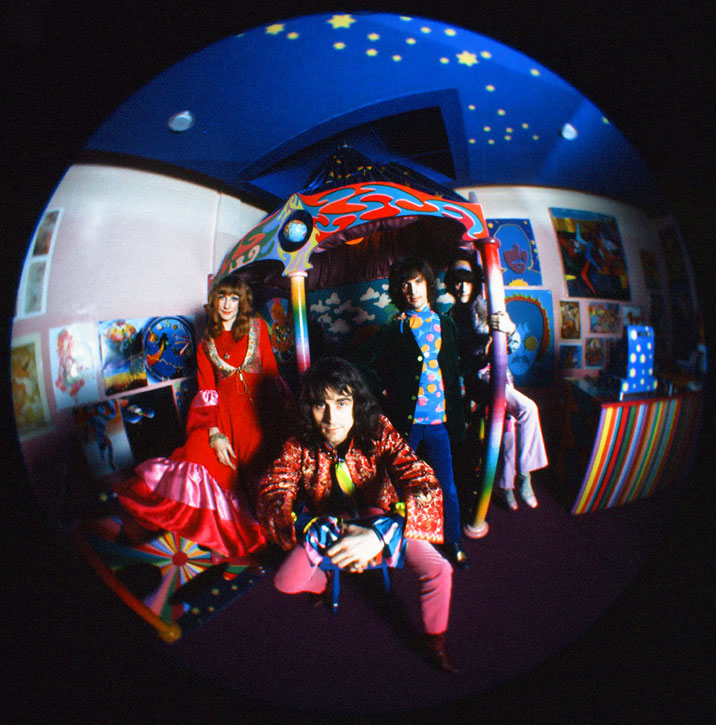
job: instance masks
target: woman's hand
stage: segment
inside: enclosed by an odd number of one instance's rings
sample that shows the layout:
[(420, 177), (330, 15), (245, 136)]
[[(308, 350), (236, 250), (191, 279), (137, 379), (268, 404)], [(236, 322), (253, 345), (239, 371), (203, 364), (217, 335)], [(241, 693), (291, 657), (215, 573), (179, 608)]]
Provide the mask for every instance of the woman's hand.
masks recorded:
[(351, 572), (361, 572), (374, 561), (383, 548), (383, 542), (373, 529), (353, 524), (346, 524), (343, 529), (343, 536), (326, 552), (332, 563)]
[(502, 332), (510, 336), (515, 332), (516, 326), (505, 311), (498, 311), (488, 316), (488, 325), (491, 331), (497, 331)]
[(218, 461), (222, 464), (228, 466), (236, 471), (236, 466), (232, 459), (236, 459), (236, 455), (227, 436), (221, 433), (218, 428), (211, 428), (209, 431), (209, 444), (216, 456)]

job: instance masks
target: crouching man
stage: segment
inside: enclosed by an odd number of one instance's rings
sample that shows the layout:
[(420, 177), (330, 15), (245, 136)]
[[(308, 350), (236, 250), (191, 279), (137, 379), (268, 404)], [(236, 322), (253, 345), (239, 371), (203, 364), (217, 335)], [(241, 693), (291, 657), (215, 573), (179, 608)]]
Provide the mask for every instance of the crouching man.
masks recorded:
[(431, 545), (443, 541), (443, 506), (441, 490), (432, 469), (415, 455), (402, 436), (383, 415), (358, 370), (341, 358), (322, 358), (306, 373), (299, 398), (298, 433), (286, 442), (278, 459), (272, 464), (259, 485), (256, 517), (279, 546), (290, 552), (276, 573), (275, 586), (284, 593), (310, 592), (319, 595), (325, 591), (329, 577), (317, 564), (327, 555), (334, 565), (351, 572), (360, 572), (382, 557), (392, 566), (403, 563), (418, 576), (426, 658), (435, 666), (449, 672), (458, 672), (445, 646), (452, 586), (452, 565)]

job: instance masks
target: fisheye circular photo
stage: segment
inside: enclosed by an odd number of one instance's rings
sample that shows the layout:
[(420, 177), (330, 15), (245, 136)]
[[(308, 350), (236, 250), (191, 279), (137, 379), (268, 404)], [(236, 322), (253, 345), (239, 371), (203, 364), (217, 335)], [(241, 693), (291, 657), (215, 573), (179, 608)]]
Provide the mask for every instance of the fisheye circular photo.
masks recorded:
[[(293, 15), (266, 11), (166, 62), (118, 100), (73, 152), (73, 159), (40, 202), (14, 271), (7, 351), (12, 443), (22, 461), (13, 505), (28, 499), (26, 560), (20, 565), (15, 644), (28, 709), (47, 685), (55, 693), (68, 672), (75, 682), (61, 698), (62, 710), (153, 715), (177, 709), (189, 720), (207, 715), (200, 702), (274, 721), (283, 717), (408, 718), (415, 712), (511, 721), (525, 711), (546, 722), (565, 701), (578, 717), (610, 708), (594, 694), (607, 685), (619, 700), (645, 684), (637, 664), (614, 665), (659, 615), (651, 578), (693, 583), (688, 606), (713, 613), (713, 596), (700, 596), (711, 575), (696, 537), (705, 524), (696, 483), (707, 465), (702, 438), (708, 426), (708, 311), (702, 298), (701, 265), (663, 184), (609, 112), (566, 79), (569, 63), (549, 67), (549, 54), (533, 57), (462, 15), (320, 10)], [(681, 661), (707, 654), (695, 618), (675, 656)], [(666, 553), (676, 538), (695, 555), (682, 573)], [(22, 14), (22, 25), (54, 39), (46, 24)], [(671, 707), (666, 689), (654, 700), (654, 718)], [(660, 656), (645, 666), (666, 677)]]

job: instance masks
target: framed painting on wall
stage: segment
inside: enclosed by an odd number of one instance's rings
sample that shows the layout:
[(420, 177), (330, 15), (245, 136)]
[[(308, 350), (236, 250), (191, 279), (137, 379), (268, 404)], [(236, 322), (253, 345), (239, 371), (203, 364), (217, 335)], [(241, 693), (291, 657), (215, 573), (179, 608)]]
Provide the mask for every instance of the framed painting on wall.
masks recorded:
[(487, 219), (486, 223), (491, 236), (500, 242), (499, 252), (503, 275), (504, 287), (542, 286), (542, 278), (539, 257), (532, 227), (529, 219)]
[(18, 291), (16, 317), (20, 318), (36, 316), (45, 314), (47, 301), (47, 289), (49, 278), (50, 264), (60, 222), (63, 213), (63, 209), (50, 209), (44, 213), (34, 233), (24, 265)]
[(597, 338), (591, 337), (586, 339), (585, 346), (585, 367), (590, 368), (603, 368), (606, 362), (606, 347), (604, 338)]
[(559, 304), (560, 306), (560, 335), (562, 339), (581, 339), (580, 303), (577, 301), (567, 301), (561, 300)]
[(58, 410), (97, 401), (100, 396), (97, 380), (99, 365), (99, 355), (97, 329), (95, 323), (75, 323), (49, 329), (49, 350), (55, 400)]
[(561, 256), (566, 284), (569, 297), (580, 297), (630, 300), (630, 289), (623, 246), (616, 219), (610, 216), (591, 212), (560, 208), (549, 208)]
[(589, 302), (589, 321), (591, 333), (614, 334), (618, 334), (621, 328), (620, 307), (619, 303), (599, 302)]
[(21, 440), (45, 431), (50, 425), (50, 416), (44, 382), (40, 333), (36, 332), (13, 339), (11, 347), (11, 386), (16, 426)]
[(506, 309), (510, 317), (516, 325), (521, 338), (521, 346), (507, 357), (508, 367), (513, 375), (516, 386), (551, 386), (554, 369), (554, 327), (552, 297), (551, 290), (530, 290), (519, 293), (510, 292), (505, 296)]

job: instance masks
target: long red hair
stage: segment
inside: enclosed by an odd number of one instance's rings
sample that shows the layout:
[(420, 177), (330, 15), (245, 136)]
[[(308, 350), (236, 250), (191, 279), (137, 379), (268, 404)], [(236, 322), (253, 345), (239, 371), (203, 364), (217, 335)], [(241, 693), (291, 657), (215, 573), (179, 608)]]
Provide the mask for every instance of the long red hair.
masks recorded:
[(256, 315), (253, 305), (253, 295), (249, 284), (243, 280), (233, 275), (226, 275), (211, 286), (207, 304), (204, 306), (207, 316), (207, 336), (214, 338), (218, 337), (224, 329), (223, 322), (218, 314), (218, 299), (220, 294), (239, 295), (239, 306), (237, 315), (231, 329), (234, 340), (238, 340), (249, 332), (251, 319)]

